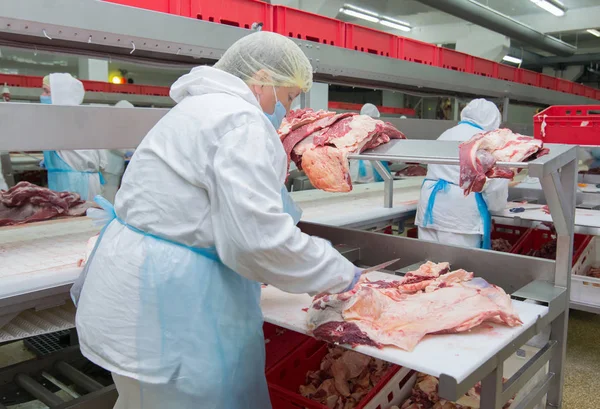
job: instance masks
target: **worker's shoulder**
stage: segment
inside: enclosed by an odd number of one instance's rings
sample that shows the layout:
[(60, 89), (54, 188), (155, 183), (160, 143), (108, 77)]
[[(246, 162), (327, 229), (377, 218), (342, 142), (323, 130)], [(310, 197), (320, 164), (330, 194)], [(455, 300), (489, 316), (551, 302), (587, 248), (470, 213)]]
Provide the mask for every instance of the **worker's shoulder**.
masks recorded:
[(257, 107), (238, 97), (226, 94), (213, 94), (210, 98), (206, 95), (188, 97), (177, 105), (172, 111), (181, 119), (194, 123), (201, 129), (209, 129), (213, 130), (218, 129), (223, 134), (227, 133), (237, 128), (248, 126), (257, 126), (261, 127), (265, 126), (265, 118), (263, 113)]

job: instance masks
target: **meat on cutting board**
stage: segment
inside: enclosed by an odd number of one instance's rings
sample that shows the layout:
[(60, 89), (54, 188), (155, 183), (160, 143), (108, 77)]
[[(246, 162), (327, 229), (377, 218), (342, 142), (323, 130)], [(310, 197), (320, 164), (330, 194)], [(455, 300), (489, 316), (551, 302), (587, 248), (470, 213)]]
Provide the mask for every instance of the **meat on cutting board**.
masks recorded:
[(86, 212), (94, 204), (82, 200), (78, 194), (67, 192), (58, 192), (26, 182), (21, 182), (6, 191), (0, 191), (0, 226), (8, 226), (47, 220), (60, 216), (83, 216)]
[(369, 281), (364, 276), (352, 291), (336, 295), (316, 296), (308, 313), (308, 327), (315, 337), (331, 342), (355, 345), (363, 344), (375, 346), (394, 346), (411, 352), (425, 335), (455, 333), (467, 331), (486, 321), (512, 326), (520, 325), (521, 321), (513, 308), (510, 297), (500, 288), (490, 284), (481, 278), (473, 278), (473, 274), (464, 270), (449, 271), (448, 263), (433, 263), (429, 262), (398, 280)]
[(310, 109), (290, 111), (290, 113), (278, 131), (289, 160), (293, 160), (299, 169), (304, 170), (314, 187), (327, 191), (338, 192), (349, 192), (352, 188), (349, 171), (348, 155), (362, 152), (388, 142), (392, 139), (405, 139), (404, 135), (390, 124), (367, 116), (354, 113), (343, 113), (337, 114), (326, 111), (314, 111)]
[(511, 179), (515, 176), (514, 170), (496, 167), (496, 162), (521, 162), (534, 159), (548, 153), (548, 149), (544, 148), (541, 140), (535, 139), (515, 133), (508, 129), (500, 129), (493, 131), (474, 135), (470, 140), (464, 142), (459, 145), (460, 177), (460, 184), (466, 195), (472, 192), (481, 192), (487, 178), (504, 178)]

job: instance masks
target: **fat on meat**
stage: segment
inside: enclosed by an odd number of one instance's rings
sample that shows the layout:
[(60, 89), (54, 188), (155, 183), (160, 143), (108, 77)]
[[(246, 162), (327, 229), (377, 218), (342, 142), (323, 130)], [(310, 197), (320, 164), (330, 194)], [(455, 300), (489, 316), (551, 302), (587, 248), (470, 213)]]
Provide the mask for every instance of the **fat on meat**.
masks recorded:
[(473, 274), (464, 270), (448, 271), (448, 263), (437, 264), (428, 262), (416, 271), (398, 280), (383, 280), (372, 282), (363, 277), (352, 291), (337, 295), (316, 296), (307, 316), (309, 329), (315, 337), (328, 341), (354, 345), (393, 346), (411, 352), (426, 334), (442, 334), (464, 332), (486, 321), (512, 326), (517, 326), (521, 324), (518, 314), (514, 311), (510, 297), (500, 288), (490, 284), (481, 278), (473, 278)]
[(404, 135), (390, 124), (367, 116), (354, 113), (342, 113), (338, 114), (326, 111), (315, 111), (308, 109), (292, 111), (279, 130), (280, 137), (289, 161), (293, 160), (299, 169), (304, 170), (312, 184), (317, 188), (328, 191), (337, 192), (349, 192), (352, 188), (349, 170), (348, 155), (370, 149), (388, 142), (392, 139), (405, 139)]
[(495, 167), (496, 162), (523, 162), (546, 154), (550, 151), (543, 147), (543, 141), (515, 133), (508, 129), (500, 129), (488, 132), (476, 134), (469, 140), (459, 144), (460, 180), (460, 185), (464, 190), (465, 196), (473, 192), (481, 192), (487, 178), (501, 178), (512, 179), (515, 173), (513, 169)]
[(93, 204), (82, 200), (78, 194), (67, 192), (58, 192), (23, 181), (6, 191), (0, 191), (0, 226), (9, 226), (47, 220), (60, 216), (62, 217), (69, 216), (73, 217), (85, 215), (87, 209), (93, 206)]

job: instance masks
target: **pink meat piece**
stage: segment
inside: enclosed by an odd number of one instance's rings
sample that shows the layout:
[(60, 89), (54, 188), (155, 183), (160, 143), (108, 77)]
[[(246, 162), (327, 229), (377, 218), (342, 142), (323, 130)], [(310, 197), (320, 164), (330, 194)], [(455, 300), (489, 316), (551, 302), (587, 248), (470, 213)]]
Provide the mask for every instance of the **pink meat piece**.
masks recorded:
[(83, 201), (78, 194), (67, 192), (55, 192), (49, 189), (34, 185), (28, 182), (21, 182), (6, 191), (0, 191), (0, 226), (8, 226), (47, 220), (59, 216), (76, 216), (83, 215), (92, 204)]
[(335, 112), (326, 111), (322, 110), (316, 111), (310, 108), (305, 109), (293, 110), (292, 109), (284, 119), (278, 131), (279, 136), (282, 141), (287, 137), (289, 133), (295, 130), (306, 124), (308, 124), (325, 117), (335, 115)]
[[(382, 121), (374, 119), (365, 115), (356, 115), (335, 121), (325, 132), (321, 132), (313, 138), (313, 148), (302, 146), (301, 167), (305, 172), (314, 187), (331, 192), (347, 192), (352, 190), (352, 184), (349, 171), (348, 155), (363, 152), (367, 147), (372, 148), (380, 144), (389, 142), (390, 137), (403, 139), (404, 135)], [(296, 155), (301, 153), (295, 150)]]
[(314, 186), (323, 190), (343, 192), (352, 190), (347, 155), (361, 152), (366, 149), (370, 149), (388, 142), (392, 139), (402, 139), (406, 137), (391, 124), (355, 113), (345, 113), (337, 114), (326, 111), (314, 111), (310, 109), (291, 111), (278, 131), (289, 160), (293, 160), (299, 169), (304, 170)]
[(491, 132), (476, 134), (469, 140), (459, 144), (460, 178), (460, 185), (464, 190), (465, 195), (475, 192), (481, 192), (487, 178), (500, 178), (513, 179), (514, 171), (510, 169), (495, 167), (496, 162), (521, 162), (533, 159), (548, 153), (548, 149), (543, 147), (543, 141), (514, 133), (508, 129), (499, 129)]
[(351, 329), (355, 343), (395, 346), (401, 349), (411, 351), (425, 335), (464, 332), (486, 321), (512, 326), (520, 325), (521, 321), (514, 310), (509, 296), (499, 287), (491, 285), (481, 278), (473, 278), (473, 274), (462, 270), (458, 270), (437, 276), (434, 280), (421, 280), (428, 284), (410, 289), (405, 285), (416, 277), (433, 277), (439, 272), (447, 272), (447, 263), (429, 263), (418, 273), (399, 280), (396, 286), (380, 286), (362, 279), (352, 292), (315, 299), (308, 315), (308, 326), (315, 336), (331, 342), (348, 343), (348, 336), (343, 332), (347, 328)]

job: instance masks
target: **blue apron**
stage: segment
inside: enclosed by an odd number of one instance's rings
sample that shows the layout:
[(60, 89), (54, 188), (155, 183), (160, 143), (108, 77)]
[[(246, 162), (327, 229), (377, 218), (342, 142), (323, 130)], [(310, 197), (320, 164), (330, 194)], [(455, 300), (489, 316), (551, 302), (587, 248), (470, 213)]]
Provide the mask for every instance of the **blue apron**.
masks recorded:
[[(486, 249), (491, 249), (491, 224), (492, 219), (486, 203), (481, 192), (472, 192), (474, 193), (477, 205), (483, 224), (483, 231), (481, 248)], [(457, 185), (442, 179), (441, 179), (429, 188), (433, 189), (429, 197), (428, 203), (423, 218), (423, 227), (427, 227), (429, 225), (434, 223), (433, 216), (433, 210), (437, 196), (440, 191), (447, 192), (449, 185)], [(431, 179), (424, 179), (423, 184), (427, 181), (436, 181)]]
[(70, 166), (60, 157), (56, 151), (43, 151), (45, 168), (46, 166), (48, 177), (48, 188), (53, 191), (62, 192), (64, 191), (78, 193), (83, 200), (88, 200), (89, 188), (89, 178), (90, 174), (98, 174), (101, 186), (105, 184), (104, 178), (100, 172), (94, 171), (79, 171), (75, 170)]
[[(223, 264), (214, 248), (194, 248), (136, 229), (117, 217), (111, 203), (99, 196), (95, 199), (105, 210), (103, 222), (107, 222), (83, 271), (71, 290), (73, 301), (77, 304), (84, 284), (88, 269), (108, 224), (119, 223), (148, 239), (144, 241), (146, 258), (142, 267), (140, 285), (140, 309), (138, 321), (138, 362), (143, 362), (144, 375), (172, 374), (168, 383), (159, 385), (158, 398), (155, 385), (152, 393), (146, 393), (146, 401), (152, 401), (153, 407), (171, 407), (181, 409), (194, 409), (200, 406), (209, 409), (271, 409), (267, 385), (264, 374), (265, 356), (262, 312), (260, 306), (260, 283), (246, 279)], [(283, 187), (281, 193), (284, 211), (291, 216), (296, 224), (302, 213)], [(142, 384), (142, 409), (144, 398), (144, 384)]]
[[(365, 162), (369, 161), (359, 160), (358, 177), (363, 178), (367, 177), (367, 172)], [(380, 182), (384, 181), (384, 180), (375, 169), (373, 165), (373, 169), (374, 181), (376, 182)], [(389, 173), (390, 169), (388, 163), (382, 161), (381, 164), (386, 168)]]

